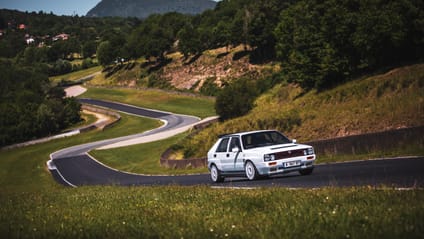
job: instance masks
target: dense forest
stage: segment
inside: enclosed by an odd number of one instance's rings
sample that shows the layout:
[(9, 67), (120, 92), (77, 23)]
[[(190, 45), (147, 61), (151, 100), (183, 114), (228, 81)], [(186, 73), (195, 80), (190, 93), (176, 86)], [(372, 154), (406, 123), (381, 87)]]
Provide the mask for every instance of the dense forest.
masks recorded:
[[(16, 71), (25, 73), (29, 67), (35, 72), (50, 76), (66, 73), (96, 64), (94, 58), (105, 67), (119, 59), (134, 60), (141, 58), (157, 63), (166, 62), (168, 53), (179, 51), (188, 59), (194, 59), (206, 50), (221, 47), (231, 48), (242, 45), (254, 64), (269, 61), (279, 62), (282, 70), (263, 82), (258, 83), (256, 79), (243, 79), (235, 81), (237, 85), (226, 84), (228, 88), (217, 95), (217, 112), (225, 119), (239, 116), (249, 111), (253, 103), (253, 98), (279, 82), (284, 81), (297, 83), (306, 90), (314, 89), (323, 90), (349, 80), (359, 75), (385, 68), (424, 60), (424, 2), (419, 0), (402, 0), (396, 1), (374, 0), (328, 0), (324, 1), (268, 0), (223, 0), (218, 3), (215, 8), (194, 16), (177, 13), (168, 13), (161, 15), (154, 15), (142, 20), (134, 18), (96, 18), (73, 16), (58, 16), (41, 12), (25, 13), (0, 9), (0, 57), (10, 59), (2, 62), (2, 69), (9, 68)], [(9, 101), (27, 104), (24, 96), (22, 101), (14, 101), (15, 94), (7, 98), (2, 98), (2, 117), (14, 107), (5, 106)], [(1, 92), (6, 92), (12, 81), (7, 81), (2, 77)], [(48, 99), (47, 91), (38, 90), (36, 94), (41, 98)], [(30, 81), (42, 81), (38, 74), (29, 74)], [(70, 64), (74, 58), (84, 59), (82, 64)], [(21, 90), (25, 92), (24, 84), (16, 84)], [(247, 95), (246, 89), (257, 89)], [(246, 105), (237, 105), (241, 98)], [(225, 105), (227, 109), (222, 109), (219, 105)], [(235, 103), (232, 107), (225, 102)], [(2, 128), (1, 135), (6, 134)]]
[(0, 146), (44, 136), (55, 133), (80, 121), (80, 105), (74, 98), (63, 98), (65, 94), (62, 88), (52, 87), (47, 76), (36, 68), (16, 65), (12, 61), (3, 59), (0, 62), (1, 79), (0, 84)]

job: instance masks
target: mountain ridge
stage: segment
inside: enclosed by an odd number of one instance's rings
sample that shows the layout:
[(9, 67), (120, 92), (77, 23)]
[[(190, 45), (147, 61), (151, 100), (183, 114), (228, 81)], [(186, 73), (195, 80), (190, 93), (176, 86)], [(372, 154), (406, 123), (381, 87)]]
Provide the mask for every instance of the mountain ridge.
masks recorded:
[(215, 8), (217, 2), (210, 0), (138, 0), (102, 0), (93, 8), (87, 12), (86, 16), (91, 17), (106, 17), (110, 16), (129, 17), (135, 17), (143, 19), (152, 14), (162, 14), (170, 12), (176, 12), (193, 15), (198, 14), (206, 10)]

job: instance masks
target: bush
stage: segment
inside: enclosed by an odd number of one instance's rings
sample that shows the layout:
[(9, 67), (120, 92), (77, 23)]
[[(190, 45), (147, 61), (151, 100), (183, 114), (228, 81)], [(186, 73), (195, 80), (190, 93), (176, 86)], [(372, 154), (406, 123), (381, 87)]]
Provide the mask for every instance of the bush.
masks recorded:
[(249, 112), (253, 108), (253, 104), (255, 99), (259, 94), (256, 83), (251, 80), (245, 78), (241, 78), (234, 81), (224, 87), (218, 95), (216, 99), (215, 107), (216, 113), (220, 116), (221, 120), (225, 120), (241, 116)]

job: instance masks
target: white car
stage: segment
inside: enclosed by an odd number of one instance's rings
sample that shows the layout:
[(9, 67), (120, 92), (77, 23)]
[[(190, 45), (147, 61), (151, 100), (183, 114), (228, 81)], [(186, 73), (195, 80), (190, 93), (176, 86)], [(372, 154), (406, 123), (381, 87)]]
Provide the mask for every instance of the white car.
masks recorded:
[(270, 130), (263, 130), (261, 131), (255, 131), (230, 134), (221, 136), (208, 152), (208, 168), (211, 174), (212, 181), (216, 182), (220, 182), (224, 181), (225, 177), (247, 177), (250, 181), (260, 177), (297, 171), (302, 175), (308, 175), (313, 172), (314, 164), (316, 157), (313, 147), (308, 145), (297, 144), (295, 140), (290, 140), (278, 131)]

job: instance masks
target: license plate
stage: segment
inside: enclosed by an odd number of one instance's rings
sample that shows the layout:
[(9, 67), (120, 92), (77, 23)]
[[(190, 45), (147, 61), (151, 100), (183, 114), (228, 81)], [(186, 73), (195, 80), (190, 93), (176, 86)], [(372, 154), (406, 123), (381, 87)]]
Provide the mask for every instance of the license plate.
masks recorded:
[(297, 166), (299, 166), (301, 162), (299, 161), (289, 161), (291, 162), (286, 162), (283, 164), (285, 168)]

